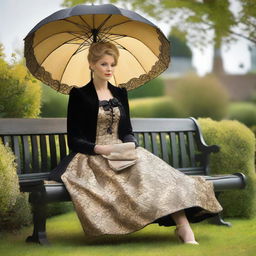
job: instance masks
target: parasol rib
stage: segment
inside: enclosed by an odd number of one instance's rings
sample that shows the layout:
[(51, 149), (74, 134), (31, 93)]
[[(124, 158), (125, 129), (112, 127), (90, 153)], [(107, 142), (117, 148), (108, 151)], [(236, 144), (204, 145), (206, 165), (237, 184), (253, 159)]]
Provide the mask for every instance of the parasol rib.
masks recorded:
[(128, 21), (124, 21), (110, 26), (103, 29), (109, 29), (109, 30), (117, 26), (119, 26), (129, 22), (133, 22), (130, 20), (126, 20)]
[[(38, 41), (38, 43), (34, 45), (34, 49), (35, 48), (40, 44), (46, 40), (52, 37), (53, 36), (67, 33), (68, 34), (74, 35), (76, 36), (72, 39), (70, 40), (73, 40), (77, 38), (84, 40), (84, 36), (87, 35), (91, 34), (89, 33), (91, 32), (88, 32), (84, 34), (78, 32), (66, 31), (62, 31), (60, 32), (59, 32), (52, 34), (47, 37), (46, 37), (40, 41)], [(66, 40), (65, 42), (67, 42)]]
[(91, 26), (85, 21), (81, 15), (79, 15), (79, 18), (87, 25), (90, 30), (91, 28)]
[[(49, 54), (46, 55), (46, 56), (40, 64), (40, 65), (44, 65), (43, 64), (48, 57), (56, 50), (64, 45), (70, 41), (74, 40), (74, 37), (73, 39), (66, 41), (63, 43), (59, 45), (51, 51), (50, 50)], [(80, 44), (76, 43), (78, 44), (76, 45), (82, 45)]]
[[(146, 74), (147, 72), (142, 64), (138, 59), (131, 51), (126, 48), (122, 47), (122, 49), (130, 53), (130, 55), (134, 57), (134, 60), (135, 58), (138, 64), (139, 62), (139, 64)], [(120, 43), (119, 45), (121, 46)]]
[(99, 32), (101, 29), (112, 16), (113, 15), (109, 15), (100, 25), (97, 29)]
[(88, 29), (89, 31), (91, 29), (89, 25), (89, 27), (87, 27), (82, 24), (77, 23), (69, 20), (67, 19), (63, 19), (63, 21), (70, 23), (78, 27), (79, 28), (80, 28), (84, 30)]

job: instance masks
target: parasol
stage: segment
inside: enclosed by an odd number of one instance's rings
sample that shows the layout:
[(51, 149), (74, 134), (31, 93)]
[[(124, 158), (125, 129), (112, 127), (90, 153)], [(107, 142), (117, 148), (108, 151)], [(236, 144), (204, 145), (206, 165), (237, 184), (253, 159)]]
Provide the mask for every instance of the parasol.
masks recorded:
[(28, 34), (25, 38), (25, 52), (26, 64), (31, 73), (38, 79), (61, 93), (68, 94), (72, 87), (82, 87), (91, 80), (91, 76), (87, 59), (89, 46), (94, 42), (105, 41), (111, 42), (116, 45), (119, 50), (120, 54), (119, 60), (113, 77), (110, 81), (114, 86), (125, 87), (129, 90), (136, 88), (151, 80), (159, 75), (168, 67), (170, 59), (170, 46), (169, 42), (159, 28), (151, 22), (135, 12), (120, 8), (110, 4), (104, 4), (102, 5), (78, 5), (74, 7), (60, 10), (47, 17), (37, 24)]

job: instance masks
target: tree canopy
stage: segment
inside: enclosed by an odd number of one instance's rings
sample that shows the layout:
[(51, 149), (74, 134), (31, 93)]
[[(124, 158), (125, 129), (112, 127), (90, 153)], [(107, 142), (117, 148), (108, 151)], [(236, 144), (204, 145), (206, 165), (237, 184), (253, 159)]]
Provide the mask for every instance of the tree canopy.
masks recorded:
[[(106, 1), (94, 0), (63, 0), (63, 6), (69, 7), (83, 3), (106, 3), (119, 4), (126, 8), (130, 8), (134, 10), (139, 10), (155, 19), (164, 21), (170, 24), (170, 29), (172, 30), (172, 34), (186, 40), (190, 44), (196, 47), (201, 47), (214, 42), (216, 47), (218, 47), (223, 43), (229, 43), (240, 37), (245, 38), (256, 45), (256, 0), (181, 0), (163, 0), (159, 1), (151, 0), (128, 0), (110, 0)], [(230, 8), (231, 1), (240, 5), (240, 9), (237, 13), (233, 13)]]
[(172, 44), (171, 45), (171, 56), (174, 57), (185, 57), (190, 58), (192, 57), (192, 53), (190, 49), (185, 42), (181, 40), (177, 37), (170, 35), (169, 34), (168, 39)]
[(41, 89), (38, 81), (34, 79), (22, 62), (21, 63), (15, 62), (15, 58), (12, 64), (7, 63), (4, 58), (3, 50), (3, 46), (0, 42), (0, 118), (7, 117), (19, 117), (34, 118), (38, 116), (40, 112)]

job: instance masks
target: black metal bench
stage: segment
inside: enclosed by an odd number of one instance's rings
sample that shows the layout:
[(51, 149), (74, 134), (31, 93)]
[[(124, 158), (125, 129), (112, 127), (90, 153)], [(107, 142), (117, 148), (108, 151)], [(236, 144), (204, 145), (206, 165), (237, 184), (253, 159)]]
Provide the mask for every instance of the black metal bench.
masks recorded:
[[(18, 166), (17, 170), (21, 192), (30, 192), (29, 200), (32, 205), (34, 227), (33, 234), (26, 239), (27, 242), (38, 242), (41, 244), (48, 244), (46, 232), (46, 208), (48, 203), (71, 200), (69, 195), (63, 184), (59, 183), (51, 184), (44, 184), (43, 180), (47, 180), (49, 173), (68, 153), (66, 129), (66, 118), (18, 119), (7, 119), (0, 119), (0, 135), (4, 144), (10, 146), (16, 156)], [(191, 118), (170, 119), (164, 118), (155, 119), (153, 118), (133, 118), (132, 124), (135, 135), (140, 145), (155, 154), (174, 167), (189, 175), (200, 175), (213, 182), (215, 191), (217, 196), (221, 192), (232, 189), (243, 189), (246, 184), (246, 177), (241, 173), (237, 173), (226, 175), (211, 176), (209, 168), (209, 159), (210, 153), (219, 152), (219, 147), (216, 145), (207, 146), (205, 142), (199, 127), (195, 119)], [(216, 224), (231, 225), (222, 220), (219, 215), (214, 221)]]

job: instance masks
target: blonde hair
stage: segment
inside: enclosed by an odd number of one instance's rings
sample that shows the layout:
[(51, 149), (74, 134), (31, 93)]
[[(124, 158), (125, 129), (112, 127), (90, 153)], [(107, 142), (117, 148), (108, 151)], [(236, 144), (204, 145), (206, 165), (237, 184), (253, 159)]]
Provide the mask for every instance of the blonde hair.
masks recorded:
[(115, 64), (116, 66), (118, 61), (119, 55), (119, 51), (115, 45), (109, 42), (99, 42), (95, 43), (92, 43), (89, 49), (89, 52), (87, 58), (89, 63), (95, 64), (98, 60), (99, 60), (105, 55), (109, 55), (113, 57), (115, 62)]

